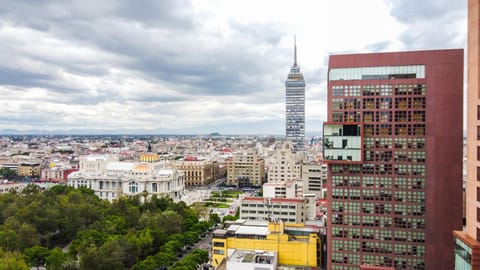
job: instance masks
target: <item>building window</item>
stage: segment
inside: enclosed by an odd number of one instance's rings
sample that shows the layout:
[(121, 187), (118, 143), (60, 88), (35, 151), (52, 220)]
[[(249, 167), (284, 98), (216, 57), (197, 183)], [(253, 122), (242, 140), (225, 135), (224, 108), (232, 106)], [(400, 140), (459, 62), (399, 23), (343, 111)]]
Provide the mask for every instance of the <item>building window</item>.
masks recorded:
[(220, 250), (214, 249), (214, 254), (224, 255), (224, 251), (222, 250)]
[(222, 242), (214, 242), (214, 246), (217, 247), (224, 247), (224, 243)]
[(477, 120), (480, 120), (480, 105), (477, 105)]
[(132, 193), (137, 193), (138, 191), (138, 184), (135, 182), (130, 182), (129, 185), (129, 192)]
[(158, 192), (158, 184), (156, 183), (152, 183), (152, 192)]
[(480, 208), (477, 208), (477, 222), (480, 222)]

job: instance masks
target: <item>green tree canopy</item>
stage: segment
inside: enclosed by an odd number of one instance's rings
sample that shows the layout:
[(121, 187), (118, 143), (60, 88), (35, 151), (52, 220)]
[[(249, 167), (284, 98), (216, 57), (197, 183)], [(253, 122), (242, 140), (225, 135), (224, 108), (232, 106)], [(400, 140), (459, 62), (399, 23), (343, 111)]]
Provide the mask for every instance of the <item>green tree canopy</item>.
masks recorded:
[(47, 265), (46, 264), (46, 260), (49, 255), (49, 251), (47, 248), (40, 246), (32, 246), (34, 247), (27, 248), (23, 251), (26, 260), (29, 265), (33, 267), (37, 267), (38, 270), (40, 268), (39, 267)]

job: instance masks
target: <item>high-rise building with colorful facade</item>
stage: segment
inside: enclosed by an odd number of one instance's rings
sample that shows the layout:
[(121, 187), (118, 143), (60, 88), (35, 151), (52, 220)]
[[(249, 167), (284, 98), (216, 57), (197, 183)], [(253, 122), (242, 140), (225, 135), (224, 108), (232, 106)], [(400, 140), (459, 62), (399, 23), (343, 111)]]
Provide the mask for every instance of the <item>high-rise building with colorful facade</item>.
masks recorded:
[(451, 231), (462, 228), (463, 75), (463, 49), (341, 55), (332, 55), (329, 59), (328, 92), (328, 121), (324, 125), (324, 160), (329, 164), (328, 185), (328, 269), (452, 269), (454, 265)]
[(480, 270), (480, 163), (480, 93), (479, 64), (480, 48), (479, 44), (480, 18), (480, 4), (478, 0), (468, 0), (468, 46), (467, 57), (468, 61), (467, 82), (467, 159), (467, 177), (465, 189), (466, 195), (466, 226), (464, 231), (454, 231), (455, 251), (455, 270)]
[(286, 139), (292, 142), (295, 151), (303, 151), (305, 148), (305, 144), (304, 140), (305, 136), (305, 83), (303, 75), (300, 71), (300, 67), (297, 63), (297, 56), (296, 41), (294, 47), (294, 63), (290, 70), (290, 72), (285, 83), (286, 87)]

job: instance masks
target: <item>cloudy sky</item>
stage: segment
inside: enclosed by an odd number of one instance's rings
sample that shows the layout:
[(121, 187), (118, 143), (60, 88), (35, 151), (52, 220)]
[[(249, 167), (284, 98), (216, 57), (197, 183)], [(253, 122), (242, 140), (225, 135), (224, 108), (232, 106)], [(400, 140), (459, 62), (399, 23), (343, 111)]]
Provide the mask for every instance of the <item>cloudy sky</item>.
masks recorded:
[(293, 38), (297, 37), (298, 60), (306, 81), (306, 132), (320, 131), (321, 124), (326, 118), (326, 72), (329, 53), (373, 52), (453, 48), (466, 48), (466, 0), (327, 0), (323, 1), (207, 0), (83, 0), (61, 1), (37, 0), (0, 0), (0, 130), (80, 130), (110, 133), (141, 132), (163, 133), (284, 134), (285, 80), (293, 60)]

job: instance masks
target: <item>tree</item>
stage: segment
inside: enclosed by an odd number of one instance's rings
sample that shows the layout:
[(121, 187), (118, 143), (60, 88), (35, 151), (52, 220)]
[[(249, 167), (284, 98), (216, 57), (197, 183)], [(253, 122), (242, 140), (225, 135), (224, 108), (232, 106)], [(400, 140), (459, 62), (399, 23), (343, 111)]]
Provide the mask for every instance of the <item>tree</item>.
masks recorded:
[(209, 221), (212, 225), (216, 225), (220, 223), (221, 221), (221, 220), (218, 214), (216, 213), (211, 213), (209, 216)]
[(194, 203), (191, 207), (192, 211), (196, 214), (196, 216), (200, 218), (201, 220), (206, 218), (210, 210), (201, 203)]
[(209, 252), (207, 250), (201, 249), (197, 249), (193, 251), (192, 254), (198, 255), (200, 260), (199, 263), (201, 263), (208, 262), (209, 258)]
[(154, 256), (148, 256), (147, 258), (143, 260), (136, 263), (132, 268), (132, 270), (153, 270), (157, 269), (157, 264), (158, 264)]
[(64, 264), (67, 260), (67, 254), (63, 253), (61, 249), (57, 247), (51, 250), (47, 258), (46, 259), (46, 266), (48, 270), (60, 270), (64, 269)]
[(162, 252), (157, 253), (155, 256), (154, 256), (157, 263), (157, 266), (162, 267), (167, 267), (171, 265), (174, 261), (176, 258), (176, 254), (172, 252), (166, 251)]
[(38, 194), (41, 190), (41, 189), (38, 185), (34, 184), (29, 184), (22, 190), (22, 194), (27, 195), (31, 195)]
[(104, 244), (107, 240), (107, 236), (103, 233), (96, 230), (86, 230), (88, 231), (83, 231), (78, 234), (77, 238), (73, 241), (71, 246), (70, 247), (70, 252), (73, 256), (74, 255), (84, 252), (88, 253), (87, 249), (91, 247), (95, 248), (99, 247)]
[(137, 225), (139, 217), (140, 217), (140, 213), (138, 205), (138, 201), (135, 201), (131, 199), (125, 197), (121, 197), (117, 200), (113, 201), (113, 202), (110, 206), (109, 213), (107, 214), (114, 215), (124, 217), (128, 225), (128, 227), (132, 227)]
[(47, 248), (40, 246), (32, 246), (34, 247), (27, 248), (23, 251), (26, 260), (29, 265), (38, 269), (41, 267), (39, 266), (45, 266), (47, 257), (49, 256), (49, 251)]
[(125, 234), (128, 228), (127, 222), (126, 222), (124, 217), (115, 215), (110, 215), (98, 221), (90, 227), (93, 229), (95, 229), (102, 232), (106, 234), (117, 235), (121, 235)]
[(33, 225), (27, 223), (23, 223), (20, 227), (18, 232), (19, 244), (20, 249), (24, 249), (30, 247), (40, 244), (39, 235), (36, 229)]
[(191, 246), (198, 242), (199, 238), (199, 234), (197, 232), (193, 231), (189, 231), (182, 234), (184, 235), (185, 243), (186, 245), (190, 245)]
[(170, 234), (181, 233), (183, 229), (184, 218), (183, 220), (182, 216), (175, 212), (170, 210), (165, 210), (167, 211), (162, 212), (158, 221), (158, 225), (159, 227), (164, 229), (167, 234)]
[(167, 243), (166, 242), (162, 248), (163, 251), (170, 252), (178, 256), (182, 254), (183, 250), (183, 243), (177, 240), (169, 240)]
[(223, 217), (223, 223), (225, 223), (227, 221), (234, 221), (238, 219), (237, 217), (231, 215), (227, 215)]
[(4, 252), (0, 247), (0, 270), (30, 270), (30, 269), (25, 262), (21, 254), (17, 252)]
[(155, 238), (154, 234), (151, 229), (148, 228), (143, 230), (139, 231), (134, 235), (133, 234), (128, 237), (129, 241), (134, 242), (140, 251), (139, 257), (145, 258), (147, 256), (152, 253), (154, 246)]
[(10, 180), (16, 178), (17, 176), (17, 172), (9, 168), (3, 167), (1, 168), (0, 169), (0, 177), (3, 178)]
[(17, 233), (13, 230), (9, 229), (2, 229), (4, 228), (0, 229), (0, 247), (7, 251), (12, 251), (17, 250), (19, 246)]
[(96, 264), (98, 265), (97, 269), (106, 270), (116, 270), (114, 269), (122, 270), (126, 269), (124, 263), (126, 259), (127, 253), (126, 245), (125, 241), (121, 238), (117, 238), (111, 240), (107, 242), (99, 248), (98, 253)]
[(79, 257), (80, 263), (80, 270), (92, 270), (99, 269), (97, 263), (97, 255), (98, 251), (96, 247), (94, 246), (90, 246), (81, 252)]

